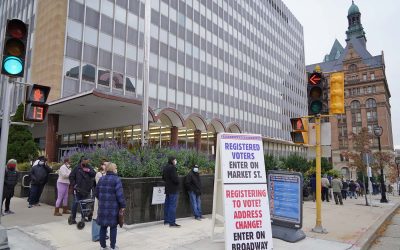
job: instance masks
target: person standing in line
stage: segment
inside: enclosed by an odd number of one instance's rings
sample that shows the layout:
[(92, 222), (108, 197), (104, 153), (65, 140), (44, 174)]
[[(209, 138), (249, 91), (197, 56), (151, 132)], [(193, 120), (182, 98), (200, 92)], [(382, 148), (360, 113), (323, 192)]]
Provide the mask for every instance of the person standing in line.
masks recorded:
[(311, 192), (312, 194), (313, 202), (315, 202), (316, 198), (316, 175), (314, 174), (313, 173), (310, 179)]
[(325, 201), (329, 202), (329, 190), (330, 184), (326, 174), (325, 174), (321, 180), (322, 190), (322, 201), (323, 201), (327, 200)]
[(7, 163), (7, 165), (5, 171), (4, 182), (3, 191), (2, 204), (3, 204), (5, 199), (5, 207), (4, 214), (3, 213), (1, 208), (2, 215), (12, 214), (14, 214), (14, 212), (10, 210), (10, 205), (11, 199), (14, 195), (14, 190), (16, 185), (18, 181), (19, 174), (16, 170), (17, 162), (15, 159), (10, 159)]
[(342, 191), (341, 191), (343, 199), (346, 200), (347, 196), (348, 188), (348, 184), (346, 180), (342, 179)]
[(342, 181), (337, 177), (339, 176), (335, 175), (333, 180), (332, 181), (332, 186), (334, 198), (336, 204), (337, 206), (340, 202), (340, 205), (343, 205), (342, 196), (342, 194), (341, 196), (343, 186)]
[(349, 184), (349, 196), (351, 200), (354, 197), (356, 200), (357, 198), (356, 192), (357, 186), (354, 180), (351, 180)]
[(101, 249), (108, 249), (106, 245), (106, 238), (107, 228), (110, 227), (110, 249), (119, 249), (116, 245), (117, 229), (117, 225), (119, 224), (118, 217), (120, 213), (123, 213), (126, 207), (126, 204), (123, 192), (122, 182), (116, 173), (117, 171), (117, 166), (113, 163), (109, 163), (106, 167), (106, 176), (101, 177), (96, 188), (96, 196), (99, 201), (98, 214), (97, 218), (97, 222), (100, 226), (100, 243)]
[(44, 156), (40, 156), (38, 159), (37, 164), (32, 167), (30, 174), (31, 181), (31, 185), (29, 197), (29, 203), (28, 207), (31, 208), (34, 206), (40, 206), (39, 201), (44, 187), (48, 181), (49, 174), (53, 171), (52, 170), (47, 164), (47, 160)]
[[(97, 222), (97, 215), (99, 200), (98, 202), (97, 196), (94, 204), (93, 215), (94, 220), (92, 220), (92, 241), (95, 242), (99, 241), (100, 239), (100, 227)], [(98, 170), (96, 174), (95, 179), (96, 186), (101, 178), (106, 175), (106, 166), (110, 163), (103, 159), (100, 166), (99, 165)], [(106, 236), (106, 239), (108, 239), (108, 236)]]
[(55, 206), (54, 216), (63, 216), (60, 212), (61, 204), (62, 202), (63, 208), (63, 214), (70, 214), (70, 212), (68, 209), (68, 194), (70, 181), (69, 180), (69, 176), (71, 172), (70, 165), (70, 161), (68, 158), (64, 158), (64, 163), (60, 168), (58, 172), (59, 178), (58, 176), (57, 185), (57, 198)]
[(69, 177), (70, 182), (70, 186), (72, 187), (75, 192), (74, 200), (73, 204), (70, 218), (71, 224), (76, 224), (76, 215), (79, 201), (85, 199), (89, 197), (91, 192), (94, 185), (94, 178), (96, 174), (94, 170), (89, 164), (89, 158), (83, 157), (81, 161), (72, 171)]
[(167, 165), (163, 168), (163, 172), (162, 177), (165, 182), (165, 192), (166, 196), (164, 206), (164, 225), (169, 224), (170, 227), (174, 227), (176, 228), (181, 226), (176, 223), (176, 211), (178, 196), (179, 181), (176, 167), (177, 161), (175, 157), (169, 157)]
[(199, 169), (198, 165), (194, 165), (191, 170), (187, 175), (185, 181), (185, 186), (188, 192), (194, 217), (195, 217), (196, 220), (201, 220), (202, 218), (201, 201), (201, 181), (199, 173)]

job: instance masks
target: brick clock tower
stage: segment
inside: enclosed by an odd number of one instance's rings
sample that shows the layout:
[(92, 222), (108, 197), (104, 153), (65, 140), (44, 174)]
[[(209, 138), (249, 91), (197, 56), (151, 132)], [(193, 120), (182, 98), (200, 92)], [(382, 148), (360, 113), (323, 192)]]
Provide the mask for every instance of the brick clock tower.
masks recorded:
[[(390, 92), (386, 78), (385, 69), (384, 53), (374, 56), (366, 48), (367, 38), (361, 22), (361, 13), (357, 5), (353, 2), (348, 11), (348, 29), (346, 32), (346, 45), (344, 48), (336, 39), (329, 54), (326, 55), (323, 62), (307, 66), (307, 71), (312, 71), (315, 67), (318, 64), (323, 72), (345, 71), (345, 114), (331, 119), (332, 127), (332, 161), (334, 168), (342, 172), (345, 177), (356, 179), (355, 173), (352, 173), (348, 166), (348, 161), (343, 157), (342, 152), (352, 150), (351, 132), (358, 134), (364, 126), (373, 134), (373, 127), (380, 125), (383, 129), (381, 140), (382, 151), (393, 151), (392, 125), (391, 120)], [(378, 150), (378, 143), (377, 138), (373, 139), (372, 150)]]

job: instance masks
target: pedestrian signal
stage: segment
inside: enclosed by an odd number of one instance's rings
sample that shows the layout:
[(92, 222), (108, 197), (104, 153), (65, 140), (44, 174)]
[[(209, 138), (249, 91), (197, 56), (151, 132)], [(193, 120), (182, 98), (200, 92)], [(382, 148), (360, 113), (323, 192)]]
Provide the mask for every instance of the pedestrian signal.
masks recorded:
[(293, 142), (297, 144), (308, 144), (308, 118), (291, 118), (290, 120), (292, 128), (291, 137)]
[(29, 87), (28, 88), (26, 92), (25, 106), (24, 115), (24, 121), (38, 122), (42, 122), (45, 118), (47, 112), (48, 106), (46, 103), (50, 91), (50, 87), (34, 84), (33, 86)]

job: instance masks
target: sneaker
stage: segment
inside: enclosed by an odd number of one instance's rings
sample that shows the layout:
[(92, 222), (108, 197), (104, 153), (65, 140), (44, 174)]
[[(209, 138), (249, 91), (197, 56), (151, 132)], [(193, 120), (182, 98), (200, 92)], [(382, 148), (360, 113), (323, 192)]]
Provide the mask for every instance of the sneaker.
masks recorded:
[(177, 224), (175, 222), (174, 224), (170, 224), (169, 227), (173, 227), (178, 228), (182, 226)]
[(32, 208), (34, 206), (30, 204), (29, 203), (28, 208)]
[(202, 220), (201, 217), (196, 217), (195, 220), (201, 221)]
[(115, 248), (111, 248), (109, 249), (117, 250), (120, 248), (117, 246), (113, 247)]
[(9, 210), (7, 211), (6, 211), (3, 213), (7, 215), (8, 214), (15, 214), (13, 211)]

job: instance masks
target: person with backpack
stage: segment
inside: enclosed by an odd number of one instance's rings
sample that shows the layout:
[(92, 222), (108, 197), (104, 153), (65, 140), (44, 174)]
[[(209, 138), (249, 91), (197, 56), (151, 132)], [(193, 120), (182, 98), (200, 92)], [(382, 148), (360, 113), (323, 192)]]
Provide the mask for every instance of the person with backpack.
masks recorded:
[(34, 206), (40, 206), (39, 201), (44, 188), (44, 187), (48, 181), (49, 175), (52, 171), (52, 170), (47, 164), (47, 160), (44, 156), (40, 156), (33, 167), (32, 168), (30, 173), (31, 185), (29, 197), (28, 202), (29, 200), (29, 203), (28, 208), (32, 208)]
[(202, 218), (201, 201), (201, 181), (199, 173), (199, 169), (198, 165), (194, 165), (191, 170), (187, 175), (185, 179), (185, 186), (189, 196), (193, 214), (196, 220), (201, 220)]
[(2, 205), (5, 200), (5, 207), (4, 214), (1, 215), (14, 214), (14, 212), (10, 210), (10, 205), (11, 199), (14, 195), (14, 189), (18, 181), (19, 174), (16, 170), (17, 161), (14, 159), (10, 159), (7, 163), (7, 165), (5, 170), (4, 183), (3, 190)]
[(76, 215), (78, 206), (78, 202), (81, 200), (88, 199), (94, 186), (94, 178), (96, 174), (94, 170), (89, 164), (89, 158), (83, 157), (76, 167), (72, 171), (69, 176), (70, 185), (75, 193), (74, 197), (74, 201), (72, 205), (71, 213), (70, 218), (71, 224), (76, 224)]

